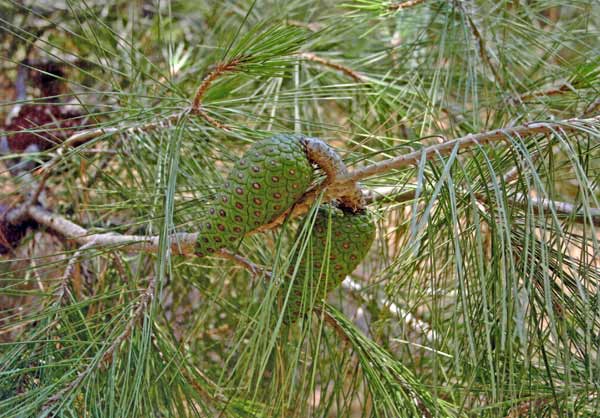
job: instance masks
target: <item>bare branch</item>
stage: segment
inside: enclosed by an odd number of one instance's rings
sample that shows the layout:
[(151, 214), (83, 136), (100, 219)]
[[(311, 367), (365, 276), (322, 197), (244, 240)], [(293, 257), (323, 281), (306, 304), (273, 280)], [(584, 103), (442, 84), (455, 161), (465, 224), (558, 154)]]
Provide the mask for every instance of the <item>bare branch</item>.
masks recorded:
[[(122, 235), (114, 233), (109, 233), (95, 234), (59, 215), (53, 213), (45, 209), (38, 206), (30, 206), (27, 212), (31, 218), (40, 224), (62, 235), (68, 239), (71, 239), (82, 245), (94, 243), (94, 246), (127, 246), (129, 251), (152, 252), (157, 252), (159, 248), (159, 236), (148, 236)], [(173, 254), (182, 255), (193, 255), (198, 233), (176, 233), (169, 237), (171, 250)]]
[(424, 0), (410, 0), (406, 1), (398, 2), (388, 5), (387, 9), (390, 11), (397, 11), (413, 7), (422, 3), (426, 1)]
[(256, 278), (263, 274), (269, 279), (272, 277), (272, 273), (266, 269), (257, 265), (246, 258), (238, 254), (232, 252), (226, 249), (221, 249), (217, 256), (223, 258), (228, 259), (234, 262), (247, 270), (251, 273), (254, 278)]
[(297, 56), (308, 61), (314, 62), (325, 66), (341, 72), (351, 78), (358, 82), (362, 83), (367, 82), (366, 78), (358, 72), (347, 67), (324, 58), (318, 56), (312, 53), (305, 52), (297, 54)]

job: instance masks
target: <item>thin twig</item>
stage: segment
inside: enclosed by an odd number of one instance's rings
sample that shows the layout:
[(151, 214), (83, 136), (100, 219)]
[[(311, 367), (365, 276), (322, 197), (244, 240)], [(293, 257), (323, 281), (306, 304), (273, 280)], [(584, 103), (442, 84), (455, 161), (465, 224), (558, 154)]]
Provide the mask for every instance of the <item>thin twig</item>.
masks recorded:
[(493, 62), (488, 50), (486, 42), (474, 21), (472, 15), (467, 10), (463, 4), (463, 0), (454, 0), (453, 2), (463, 15), (477, 44), (479, 54), (481, 58), (491, 71), (495, 80), (498, 85), (503, 85), (502, 79), (495, 64)]
[(352, 341), (344, 331), (337, 321), (327, 310), (323, 305), (317, 305), (313, 310), (314, 313), (323, 318), (324, 322), (332, 329), (343, 342), (346, 348), (352, 348)]
[(78, 261), (83, 252), (88, 249), (96, 245), (96, 240), (93, 240), (81, 246), (73, 255), (70, 259), (63, 275), (60, 284), (54, 294), (57, 299), (57, 303), (61, 304), (68, 289), (68, 285), (70, 281), (71, 276)]
[(266, 276), (269, 279), (271, 279), (272, 275), (270, 271), (264, 268), (257, 265), (248, 259), (227, 249), (221, 249), (217, 256), (226, 259), (230, 260), (234, 262), (250, 272), (254, 278), (258, 278), (261, 274)]
[(307, 29), (311, 31), (312, 32), (317, 32), (323, 29), (323, 24), (315, 22), (309, 23), (296, 20), (286, 20), (286, 24), (290, 26), (298, 27)]
[(571, 92), (575, 89), (569, 83), (564, 83), (560, 85), (560, 86), (544, 90), (525, 93), (511, 99), (513, 103), (520, 103), (534, 98), (543, 97), (553, 96), (563, 94), (567, 92)]
[(312, 53), (305, 52), (297, 54), (297, 56), (304, 59), (308, 61), (314, 62), (339, 71), (353, 79), (358, 82), (363, 83), (367, 81), (365, 77), (358, 72), (340, 64), (318, 56)]
[(206, 92), (210, 87), (215, 80), (224, 74), (236, 70), (241, 62), (240, 58), (236, 58), (231, 60), (224, 63), (220, 63), (206, 76), (205, 76), (197, 90), (192, 103), (192, 112), (199, 112), (201, 108), (202, 104), (202, 100)]
[(201, 116), (203, 118), (211, 125), (217, 129), (228, 131), (231, 131), (231, 128), (215, 119), (206, 112), (204, 108), (203, 109), (202, 107), (195, 111), (197, 115)]
[(397, 2), (393, 3), (389, 5), (388, 5), (387, 9), (390, 11), (397, 11), (405, 9), (416, 6), (417, 5), (424, 2), (426, 0), (407, 0), (409, 1)]

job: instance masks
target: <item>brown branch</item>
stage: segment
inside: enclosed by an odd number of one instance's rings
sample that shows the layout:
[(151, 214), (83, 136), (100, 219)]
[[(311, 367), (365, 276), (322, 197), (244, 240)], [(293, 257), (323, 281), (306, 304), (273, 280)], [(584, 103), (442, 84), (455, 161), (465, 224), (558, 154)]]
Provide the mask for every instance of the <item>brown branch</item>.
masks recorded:
[[(152, 252), (158, 252), (160, 236), (121, 235), (114, 233), (107, 233), (95, 234), (59, 215), (53, 213), (45, 209), (38, 206), (30, 206), (27, 212), (30, 217), (40, 224), (82, 245), (88, 245), (92, 242), (94, 246), (127, 246), (129, 251)], [(169, 237), (172, 254), (183, 255), (193, 255), (198, 233), (175, 233)]]
[[(287, 217), (297, 217), (306, 213), (321, 193), (325, 192), (325, 202), (352, 194), (356, 186), (356, 181), (392, 170), (419, 164), (423, 154), (426, 160), (450, 154), (455, 148), (466, 149), (491, 142), (505, 140), (511, 137), (523, 137), (539, 134), (550, 134), (559, 130), (563, 132), (575, 132), (593, 128), (593, 123), (600, 123), (600, 116), (588, 119), (572, 119), (554, 122), (534, 122), (515, 127), (499, 129), (477, 134), (470, 134), (464, 137), (427, 147), (421, 150), (372, 164), (349, 173), (344, 176), (336, 176), (336, 181), (332, 184), (325, 183), (306, 193), (292, 208), (276, 219), (249, 232), (251, 234), (275, 228), (282, 224)], [(27, 211), (28, 215), (39, 223), (82, 245), (94, 241), (97, 246), (128, 246), (129, 251), (158, 252), (159, 236), (151, 236), (120, 235), (112, 233), (94, 234), (74, 223), (60, 216), (37, 206), (30, 206)], [(198, 233), (176, 233), (169, 237), (172, 254), (193, 255)], [(576, 213), (574, 207), (566, 202), (537, 202), (543, 205), (546, 204), (549, 209), (553, 203), (557, 212), (569, 215)], [(595, 210), (589, 214), (595, 222), (599, 214)], [(575, 219), (583, 219), (583, 215), (577, 214)]]
[(388, 5), (387, 9), (390, 11), (397, 11), (413, 7), (421, 3), (425, 2), (425, 0), (407, 0), (409, 1), (398, 2)]
[(270, 280), (273, 274), (268, 270), (255, 264), (248, 259), (238, 254), (232, 252), (226, 249), (221, 249), (217, 255), (222, 258), (228, 259), (234, 262), (250, 272), (254, 278), (256, 278), (263, 274)]
[(327, 310), (323, 305), (317, 305), (313, 310), (314, 313), (323, 318), (323, 321), (337, 334), (338, 338), (343, 341), (345, 348), (350, 348), (353, 346), (351, 340), (337, 321)]
[(297, 217), (306, 213), (325, 189), (326, 192), (324, 200), (329, 201), (348, 193), (348, 189), (357, 181), (393, 170), (411, 166), (417, 166), (420, 162), (423, 154), (427, 160), (451, 154), (455, 146), (459, 149), (466, 149), (491, 142), (507, 140), (511, 137), (525, 137), (537, 134), (551, 134), (559, 130), (563, 132), (580, 132), (594, 128), (594, 124), (600, 123), (600, 115), (586, 119), (576, 118), (552, 122), (531, 122), (515, 127), (496, 129), (491, 131), (475, 134), (470, 134), (460, 138), (431, 146), (397, 157), (372, 164), (349, 173), (347, 177), (338, 179), (334, 184), (323, 187), (318, 187), (306, 193), (295, 206), (271, 222), (256, 229), (252, 233), (276, 228), (284, 222), (287, 217)]
[(323, 29), (323, 24), (315, 22), (309, 23), (296, 20), (286, 20), (286, 25), (291, 26), (303, 28), (310, 30), (312, 32), (317, 32)]
[(351, 78), (358, 82), (362, 83), (367, 82), (366, 78), (358, 72), (347, 67), (324, 58), (318, 56), (312, 53), (305, 52), (297, 54), (297, 56), (308, 61), (314, 62), (325, 66), (341, 72)]
[(211, 125), (217, 129), (228, 131), (231, 131), (231, 128), (230, 128), (209, 115), (204, 109), (205, 108), (200, 107), (199, 109), (195, 111), (196, 114), (200, 116), (204, 119)]
[(240, 58), (236, 58), (224, 63), (217, 64), (215, 68), (206, 76), (205, 76), (197, 90), (192, 103), (192, 111), (196, 113), (200, 111), (202, 104), (202, 100), (206, 92), (210, 87), (215, 80), (224, 74), (236, 70), (241, 62)]
[(544, 90), (525, 93), (516, 97), (512, 98), (512, 103), (520, 103), (532, 99), (540, 97), (545, 97), (558, 95), (573, 91), (573, 88), (570, 84), (564, 83), (560, 85), (560, 86)]

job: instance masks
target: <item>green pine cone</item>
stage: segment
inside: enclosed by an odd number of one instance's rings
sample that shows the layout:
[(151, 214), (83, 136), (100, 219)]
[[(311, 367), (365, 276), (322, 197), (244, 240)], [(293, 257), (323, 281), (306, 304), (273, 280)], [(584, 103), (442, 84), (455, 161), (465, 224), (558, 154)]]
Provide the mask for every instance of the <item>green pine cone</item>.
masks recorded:
[(276, 218), (292, 206), (302, 195), (311, 184), (313, 171), (301, 140), (301, 136), (284, 134), (280, 134), (253, 144), (241, 159), (237, 161), (215, 203), (209, 210), (209, 214), (201, 226), (196, 251), (197, 255), (201, 256), (213, 253), (219, 249), (235, 247), (247, 232)]
[(354, 271), (367, 254), (375, 237), (376, 228), (372, 214), (367, 209), (357, 213), (348, 212), (329, 205), (322, 205), (318, 210), (309, 243), (295, 279), (290, 297), (287, 317), (293, 322), (304, 310), (302, 304), (303, 300), (302, 296), (305, 295), (304, 304), (308, 305), (306, 294), (317, 301), (324, 298), (329, 292), (338, 287), (347, 275)]

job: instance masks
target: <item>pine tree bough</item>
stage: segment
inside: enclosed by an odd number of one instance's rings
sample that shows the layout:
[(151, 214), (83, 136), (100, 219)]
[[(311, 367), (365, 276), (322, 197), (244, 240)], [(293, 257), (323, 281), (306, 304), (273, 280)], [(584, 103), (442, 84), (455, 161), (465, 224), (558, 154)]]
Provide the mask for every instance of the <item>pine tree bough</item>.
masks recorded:
[[(520, 138), (538, 134), (598, 132), (599, 115), (591, 118), (583, 119), (577, 118), (552, 122), (534, 122), (515, 127), (505, 128), (469, 135), (439, 144), (436, 144), (414, 152), (368, 165), (342, 175), (336, 174), (334, 181), (326, 181), (308, 190), (290, 207), (270, 222), (247, 231), (246, 235), (275, 228), (282, 224), (287, 217), (299, 217), (306, 213), (323, 193), (325, 202), (337, 199), (348, 199), (348, 196), (356, 196), (356, 181), (409, 166), (416, 166), (420, 163), (422, 156), (427, 160), (450, 154), (455, 148), (466, 149), (496, 141), (505, 141), (511, 138)], [(131, 236), (115, 234), (93, 234), (80, 226), (60, 216), (38, 206), (27, 206), (27, 213), (33, 220), (83, 245), (96, 237), (98, 246), (127, 246), (130, 251), (156, 252), (158, 248), (159, 236)], [(199, 233), (177, 233), (169, 237), (173, 254), (193, 255)], [(323, 164), (321, 168), (327, 173), (332, 169), (324, 162), (329, 160), (334, 167), (336, 163), (326, 156), (317, 158), (313, 155), (316, 164)], [(313, 152), (319, 147), (312, 147)], [(341, 168), (337, 173), (345, 171)]]
[[(439, 144), (432, 145), (410, 153), (382, 161), (357, 169), (343, 177), (339, 177), (334, 184), (318, 187), (304, 195), (301, 200), (294, 207), (289, 216), (295, 217), (300, 216), (307, 212), (318, 197), (325, 191), (324, 201), (328, 201), (347, 193), (350, 186), (363, 179), (395, 170), (410, 166), (418, 166), (424, 156), (427, 161), (451, 154), (455, 148), (462, 150), (499, 141), (507, 141), (513, 138), (522, 138), (538, 134), (550, 134), (557, 133), (562, 134), (578, 132), (582, 134), (589, 132), (599, 133), (597, 125), (600, 121), (600, 115), (588, 119), (576, 118), (553, 122), (533, 122), (514, 127), (497, 129), (490, 131), (469, 135)], [(285, 219), (281, 217), (261, 229), (271, 229), (282, 224)]]

